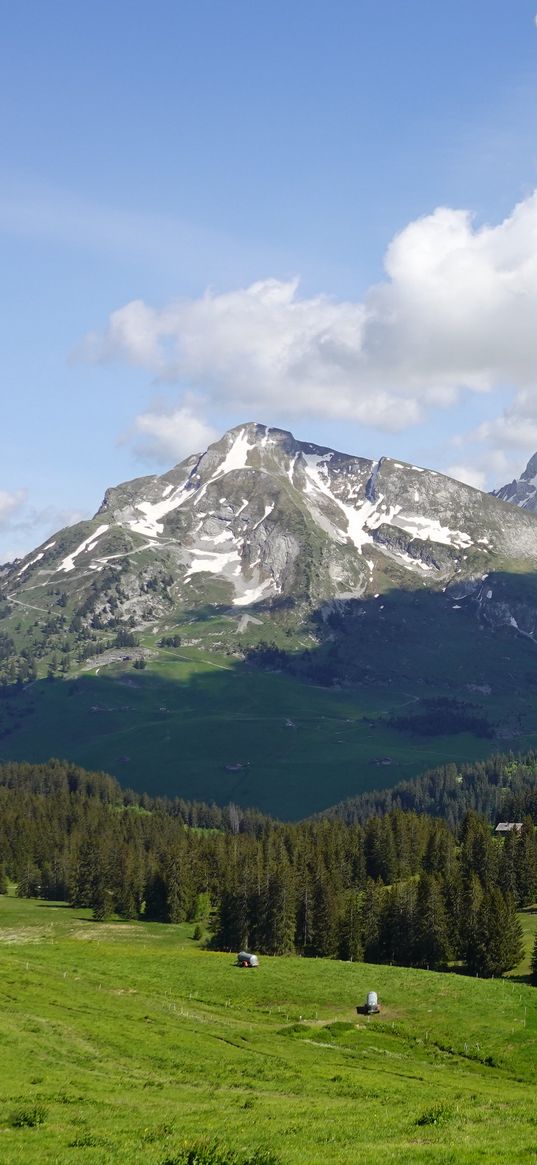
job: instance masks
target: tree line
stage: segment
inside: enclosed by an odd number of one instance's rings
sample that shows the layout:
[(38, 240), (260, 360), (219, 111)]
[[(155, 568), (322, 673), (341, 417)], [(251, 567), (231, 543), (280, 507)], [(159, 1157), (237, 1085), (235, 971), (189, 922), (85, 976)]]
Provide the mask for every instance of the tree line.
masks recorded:
[(366, 821), (370, 816), (381, 816), (395, 809), (431, 814), (444, 818), (453, 830), (459, 828), (467, 812), (472, 809), (495, 824), (499, 819), (520, 821), (525, 816), (530, 816), (537, 822), (537, 751), (531, 751), (526, 754), (494, 754), (484, 760), (461, 764), (449, 763), (427, 771), (422, 775), (399, 783), (387, 789), (368, 791), (339, 803), (316, 816), (342, 820), (348, 824)]
[(521, 957), (521, 933), (516, 911), (537, 899), (537, 842), (534, 817), (526, 815), (520, 832), (512, 831), (503, 841), (494, 836), (489, 820), (471, 808), (458, 828), (427, 814), (395, 807), (361, 822), (327, 818), (287, 824), (232, 806), (210, 813), (211, 807), (150, 797), (123, 790), (113, 778), (55, 760), (44, 765), (8, 764), (0, 767), (0, 882), (15, 881), (20, 896), (41, 897), (91, 909), (96, 920), (112, 916), (161, 921), (202, 923), (214, 948), (234, 951), (249, 946), (263, 953), (330, 957), (442, 969), (454, 960), (473, 975), (500, 975), (515, 965)]

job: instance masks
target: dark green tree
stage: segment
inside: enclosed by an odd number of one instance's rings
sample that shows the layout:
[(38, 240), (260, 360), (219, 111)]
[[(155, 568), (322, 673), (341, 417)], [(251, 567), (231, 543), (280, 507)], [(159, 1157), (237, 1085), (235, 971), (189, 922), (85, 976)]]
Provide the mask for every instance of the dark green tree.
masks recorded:
[(369, 962), (376, 962), (381, 960), (380, 925), (384, 896), (384, 892), (381, 886), (368, 877), (362, 901), (361, 921), (362, 925), (362, 940), (364, 951), (364, 961)]
[(416, 902), (414, 930), (414, 958), (417, 965), (434, 969), (444, 966), (451, 956), (448, 919), (440, 881), (430, 874), (422, 873), (419, 879)]
[(312, 932), (310, 945), (306, 953), (314, 956), (332, 958), (337, 955), (338, 941), (338, 913), (336, 896), (328, 878), (324, 876), (318, 878), (313, 895)]
[(491, 890), (486, 892), (477, 915), (475, 929), (469, 940), (467, 952), (467, 965), (470, 972), (486, 978), (500, 976), (514, 967), (521, 960), (523, 952), (522, 930), (517, 915), (514, 901), (511, 897), (505, 898), (496, 886)]
[(296, 919), (295, 903), (290, 869), (284, 865), (280, 866), (270, 874), (263, 899), (261, 929), (262, 937), (259, 947), (270, 954), (283, 955), (291, 953), (294, 948), (294, 942)]
[(531, 980), (533, 984), (537, 985), (537, 933), (536, 935), (532, 953), (531, 972)]
[(361, 921), (361, 906), (360, 897), (355, 890), (351, 890), (347, 894), (340, 922), (339, 932), (338, 953), (339, 958), (348, 961), (362, 961), (364, 956)]

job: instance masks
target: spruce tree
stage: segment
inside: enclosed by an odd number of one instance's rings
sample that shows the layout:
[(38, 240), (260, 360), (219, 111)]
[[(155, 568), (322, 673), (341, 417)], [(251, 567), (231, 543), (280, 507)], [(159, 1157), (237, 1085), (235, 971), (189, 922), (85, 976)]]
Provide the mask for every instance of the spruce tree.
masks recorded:
[(267, 953), (275, 955), (284, 955), (292, 952), (294, 945), (295, 924), (296, 920), (294, 897), (290, 872), (288, 866), (282, 865), (270, 875), (264, 897), (263, 910), (263, 935), (259, 948)]
[(531, 980), (533, 984), (537, 986), (537, 933), (536, 935), (532, 953), (531, 972)]
[(338, 958), (348, 961), (362, 961), (364, 956), (362, 937), (360, 899), (356, 891), (351, 890), (347, 895), (342, 916), (340, 920), (338, 951)]
[(467, 965), (470, 972), (486, 978), (499, 976), (512, 969), (520, 960), (523, 954), (522, 929), (518, 920), (514, 900), (510, 897), (505, 898), (496, 886), (485, 894), (475, 922), (475, 928), (468, 945), (467, 956)]
[(531, 819), (526, 817), (523, 822), (521, 833), (516, 839), (515, 854), (515, 864), (518, 892), (518, 903), (523, 906), (531, 905), (537, 900), (537, 838), (535, 828)]
[(381, 887), (371, 879), (367, 879), (362, 901), (362, 939), (364, 950), (364, 961), (369, 962), (377, 962), (380, 958), (380, 922), (384, 893)]
[(167, 921), (168, 917), (167, 888), (165, 880), (160, 872), (155, 872), (148, 877), (144, 893), (145, 905), (145, 912), (144, 916), (147, 920), (163, 922)]
[(218, 918), (214, 940), (214, 946), (218, 949), (239, 951), (248, 947), (250, 927), (249, 908), (248, 898), (245, 887), (242, 883), (237, 889), (228, 889), (223, 891), (218, 912)]
[(310, 946), (306, 953), (315, 956), (332, 958), (336, 956), (338, 944), (338, 919), (336, 898), (327, 876), (318, 879), (314, 892), (312, 934)]
[(498, 870), (498, 884), (504, 895), (511, 894), (518, 902), (518, 888), (517, 867), (520, 865), (518, 860), (519, 840), (514, 830), (507, 834), (501, 845), (502, 846)]
[(471, 952), (475, 945), (478, 923), (478, 919), (483, 900), (483, 890), (479, 878), (475, 872), (469, 871), (462, 881), (462, 889), (459, 904), (457, 954), (467, 963), (472, 960)]
[(416, 905), (416, 895), (414, 883), (403, 883), (394, 886), (385, 894), (380, 920), (380, 931), (379, 942), (382, 961), (404, 965), (412, 965), (414, 958), (414, 936)]
[(414, 939), (414, 958), (417, 965), (434, 969), (445, 965), (450, 957), (449, 925), (441, 887), (438, 879), (429, 874), (421, 874), (418, 886), (415, 916)]

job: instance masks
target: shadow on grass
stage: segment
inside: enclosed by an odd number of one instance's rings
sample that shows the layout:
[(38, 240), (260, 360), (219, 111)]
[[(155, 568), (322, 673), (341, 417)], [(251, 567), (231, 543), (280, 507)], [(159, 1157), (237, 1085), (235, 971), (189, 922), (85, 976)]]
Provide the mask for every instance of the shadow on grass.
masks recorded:
[[(495, 630), (484, 596), (467, 594), (467, 583), (451, 584), (445, 594), (417, 586), (414, 591), (394, 589), (375, 598), (338, 600), (314, 610), (300, 633), (315, 632), (316, 645), (283, 651), (269, 642), (258, 656), (242, 662), (230, 654), (201, 673), (163, 677), (152, 671), (95, 674), (33, 683), (29, 688), (0, 690), (0, 761), (42, 761), (62, 755), (91, 770), (101, 768), (138, 792), (260, 807), (265, 812), (290, 819), (303, 817), (367, 790), (390, 787), (449, 761), (463, 761), (529, 745), (520, 740), (537, 729), (531, 685), (536, 683), (530, 588), (537, 576), (490, 573), (486, 585), (498, 602), (506, 598), (525, 634), (508, 625)], [(238, 610), (220, 605), (190, 612), (197, 621), (206, 622)], [(432, 733), (427, 699), (440, 696), (433, 716), (444, 716), (448, 726), (443, 736)], [(467, 726), (473, 719), (491, 724), (491, 739), (473, 737)], [(279, 614), (278, 602), (252, 605), (247, 611)], [(387, 713), (398, 704), (405, 711), (398, 724), (381, 714), (384, 700)], [(458, 737), (454, 710), (466, 713), (466, 736)], [(377, 701), (373, 717), (358, 715)], [(262, 633), (269, 639), (273, 633), (267, 620)]]
[(38, 901), (34, 904), (39, 908), (54, 909), (63, 909), (72, 910), (73, 908), (69, 903), (63, 902), (50, 902)]

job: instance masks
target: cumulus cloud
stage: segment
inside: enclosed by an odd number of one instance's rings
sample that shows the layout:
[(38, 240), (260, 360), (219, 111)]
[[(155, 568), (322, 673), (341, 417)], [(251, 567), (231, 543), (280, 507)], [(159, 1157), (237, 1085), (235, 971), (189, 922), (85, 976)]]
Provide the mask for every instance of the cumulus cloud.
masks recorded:
[(176, 407), (156, 404), (153, 408), (141, 414), (136, 418), (131, 430), (124, 439), (132, 442), (136, 453), (141, 460), (149, 462), (179, 461), (195, 451), (202, 451), (219, 436), (215, 429), (194, 413), (188, 405)]
[[(88, 335), (78, 353), (90, 361), (122, 360), (146, 369), (163, 382), (177, 382), (194, 397), (201, 392), (210, 405), (261, 416), (269, 403), (272, 412), (354, 420), (394, 432), (419, 422), (429, 410), (453, 407), (463, 391), (481, 393), (506, 385), (515, 393), (511, 412), (484, 427), (477, 439), (498, 448), (502, 442), (537, 445), (537, 191), (497, 225), (477, 226), (468, 211), (442, 207), (408, 225), (391, 242), (385, 255), (385, 281), (370, 288), (360, 302), (337, 302), (326, 296), (302, 297), (297, 280), (266, 279), (240, 289), (180, 300), (158, 309), (136, 299), (111, 314), (105, 332)], [(157, 444), (159, 421), (139, 419), (153, 434)]]

